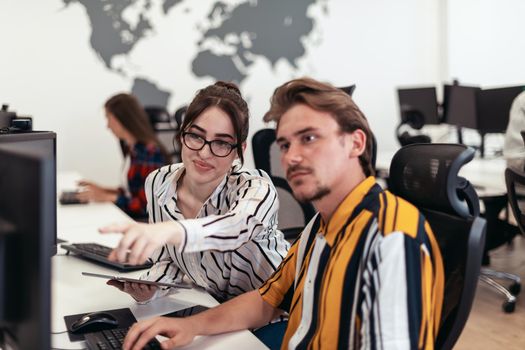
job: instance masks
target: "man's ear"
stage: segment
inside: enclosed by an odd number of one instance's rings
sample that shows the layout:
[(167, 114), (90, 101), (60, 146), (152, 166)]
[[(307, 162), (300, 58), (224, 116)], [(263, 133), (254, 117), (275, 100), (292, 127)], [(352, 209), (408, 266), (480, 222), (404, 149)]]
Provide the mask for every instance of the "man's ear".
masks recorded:
[(366, 148), (366, 135), (363, 130), (359, 129), (356, 130), (350, 134), (351, 138), (351, 146), (350, 155), (349, 153), (350, 158), (357, 157), (358, 157), (363, 154)]

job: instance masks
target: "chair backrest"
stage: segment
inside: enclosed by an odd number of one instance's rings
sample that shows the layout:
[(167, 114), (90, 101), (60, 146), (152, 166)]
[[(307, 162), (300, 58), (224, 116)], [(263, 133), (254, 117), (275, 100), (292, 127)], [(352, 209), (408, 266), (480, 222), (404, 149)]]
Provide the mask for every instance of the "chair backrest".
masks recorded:
[(276, 143), (276, 134), (274, 129), (261, 129), (256, 132), (252, 138), (252, 145), (255, 167), (263, 170), (268, 173), (277, 190), (279, 198), (279, 220), (278, 227), (284, 234), (286, 239), (293, 242), (298, 236), (304, 227), (315, 214), (315, 209), (311, 203), (302, 203), (296, 200), (283, 172), (279, 161), (280, 153)]
[(342, 90), (349, 95), (352, 96), (354, 91), (355, 91), (356, 87), (356, 85), (354, 84), (351, 85), (342, 87), (339, 87), (340, 90)]
[(159, 140), (168, 152), (171, 158), (169, 161), (173, 163), (177, 163), (181, 161), (180, 150), (180, 145), (175, 138), (178, 131), (178, 124), (175, 119), (175, 117), (170, 115), (166, 108), (158, 106), (145, 106), (144, 108)]
[(444, 300), (439, 330), (436, 340), (436, 349), (452, 349), (465, 325), (472, 306), (480, 271), (485, 239), (486, 221), (479, 217), (479, 201), (471, 183), (457, 175), (462, 166), (472, 160), (475, 151), (463, 145), (451, 144), (413, 144), (400, 149), (392, 160), (389, 176), (389, 191), (407, 200), (419, 208), (431, 226), (439, 246), (443, 258), (445, 278)]
[(184, 105), (180, 107), (175, 111), (173, 116), (175, 121), (177, 125), (177, 127), (180, 127), (182, 124), (183, 119), (184, 121), (184, 116), (185, 116), (188, 105)]
[(511, 207), (512, 212), (522, 235), (525, 235), (525, 216), (521, 207), (520, 206), (520, 202), (524, 203), (523, 202), (525, 198), (525, 170), (523, 167), (524, 162), (520, 160), (521, 169), (515, 169), (509, 166), (505, 171), (505, 176), (507, 192), (508, 199)]

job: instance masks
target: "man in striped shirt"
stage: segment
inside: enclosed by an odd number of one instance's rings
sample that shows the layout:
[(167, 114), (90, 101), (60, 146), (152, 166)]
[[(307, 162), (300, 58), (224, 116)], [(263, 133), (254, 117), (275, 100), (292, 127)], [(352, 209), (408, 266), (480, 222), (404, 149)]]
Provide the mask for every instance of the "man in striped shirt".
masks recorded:
[(432, 349), (439, 325), (443, 295), (444, 274), (440, 251), (429, 225), (414, 206), (382, 189), (376, 184), (371, 165), (372, 135), (365, 117), (349, 96), (330, 85), (305, 78), (286, 83), (275, 91), (270, 111), (265, 115), (265, 121), (277, 121), (277, 142), (281, 150), (281, 162), (295, 196), (300, 200), (313, 202), (319, 212), (307, 226), (277, 270), (258, 290), (246, 293), (209, 311), (181, 320), (167, 320), (163, 322), (144, 321), (134, 326), (126, 338), (125, 349), (138, 349), (154, 334), (166, 334), (171, 338), (165, 341), (166, 348), (189, 343), (197, 334), (207, 335), (248, 328), (260, 327), (284, 310), (289, 312), (289, 321), (282, 344), (282, 349), (359, 349)]

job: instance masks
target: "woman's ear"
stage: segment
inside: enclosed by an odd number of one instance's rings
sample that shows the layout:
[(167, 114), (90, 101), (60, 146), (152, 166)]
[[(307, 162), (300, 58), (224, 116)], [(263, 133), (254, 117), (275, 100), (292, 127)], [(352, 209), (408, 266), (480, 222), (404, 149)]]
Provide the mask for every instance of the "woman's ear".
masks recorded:
[[(242, 153), (244, 153), (246, 148), (246, 142), (243, 142), (241, 145)], [(235, 159), (240, 159), (239, 155), (237, 151), (237, 149), (236, 147), (234, 151), (235, 155)]]

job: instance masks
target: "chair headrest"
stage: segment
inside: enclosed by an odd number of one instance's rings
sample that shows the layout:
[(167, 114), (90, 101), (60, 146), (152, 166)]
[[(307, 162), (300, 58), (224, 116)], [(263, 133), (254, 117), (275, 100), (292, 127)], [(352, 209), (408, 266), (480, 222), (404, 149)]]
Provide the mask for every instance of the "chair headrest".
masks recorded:
[(352, 96), (354, 91), (355, 91), (357, 85), (353, 84), (348, 86), (339, 87), (339, 89), (343, 91), (347, 94), (351, 96)]
[(460, 168), (473, 159), (475, 152), (472, 148), (458, 144), (413, 144), (401, 148), (393, 157), (390, 168), (388, 185), (391, 192), (407, 200), (420, 208), (440, 211), (462, 217), (479, 216), (479, 203), (477, 195), (472, 185), (465, 179), (458, 176)]
[(187, 105), (183, 105), (176, 110), (174, 114), (174, 118), (176, 122), (178, 127), (180, 127), (181, 126), (183, 121), (188, 107)]

